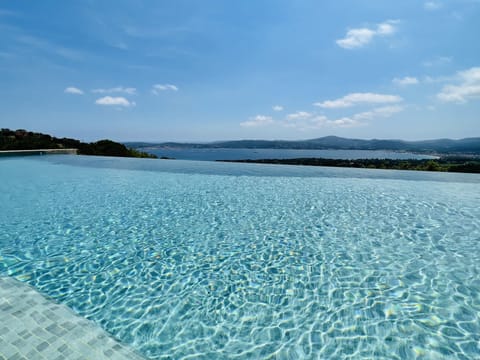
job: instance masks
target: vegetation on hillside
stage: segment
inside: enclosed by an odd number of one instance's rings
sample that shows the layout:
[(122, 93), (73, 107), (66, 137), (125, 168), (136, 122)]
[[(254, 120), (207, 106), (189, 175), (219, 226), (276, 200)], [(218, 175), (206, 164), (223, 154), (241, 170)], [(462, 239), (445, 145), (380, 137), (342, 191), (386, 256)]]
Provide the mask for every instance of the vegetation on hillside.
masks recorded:
[(431, 171), (457, 172), (472, 173), (480, 173), (480, 158), (456, 157), (445, 157), (438, 159), (405, 160), (389, 159), (357, 159), (353, 160), (337, 159), (311, 158), (281, 159), (239, 160), (221, 160), (228, 162), (239, 162), (252, 163), (273, 164), (297, 165), (318, 166), (345, 167), (358, 168), (385, 169), (408, 170)]
[(18, 130), (0, 129), (0, 150), (23, 150), (46, 149), (61, 149), (74, 148), (78, 149), (78, 154), (87, 155), (113, 156), (124, 157), (156, 158), (156, 156), (148, 153), (129, 148), (122, 144), (109, 140), (102, 140), (90, 143), (85, 143), (78, 140), (67, 138), (57, 138), (46, 134), (31, 132), (21, 129)]
[(387, 140), (376, 139), (368, 140), (343, 138), (334, 136), (327, 136), (321, 138), (306, 140), (293, 141), (279, 140), (248, 140), (228, 141), (208, 143), (173, 143), (173, 142), (157, 144), (147, 143), (128, 143), (128, 146), (135, 148), (160, 148), (164, 147), (171, 148), (237, 148), (264, 149), (312, 149), (361, 150), (379, 150), (409, 152), (428, 154), (443, 154), (458, 155), (463, 154), (480, 155), (480, 137), (456, 140), (448, 139), (441, 139), (421, 141)]

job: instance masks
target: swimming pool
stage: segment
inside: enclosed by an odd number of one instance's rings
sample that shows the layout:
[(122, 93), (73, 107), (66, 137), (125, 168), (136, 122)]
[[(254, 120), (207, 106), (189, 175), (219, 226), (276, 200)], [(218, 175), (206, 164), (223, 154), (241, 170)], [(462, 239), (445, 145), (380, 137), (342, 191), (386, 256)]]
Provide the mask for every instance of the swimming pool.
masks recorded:
[(480, 177), (476, 175), (329, 168), (90, 157), (58, 155), (0, 159), (0, 274), (15, 277), (97, 323), (114, 336), (151, 359), (253, 359), (380, 358), (471, 359), (480, 357)]

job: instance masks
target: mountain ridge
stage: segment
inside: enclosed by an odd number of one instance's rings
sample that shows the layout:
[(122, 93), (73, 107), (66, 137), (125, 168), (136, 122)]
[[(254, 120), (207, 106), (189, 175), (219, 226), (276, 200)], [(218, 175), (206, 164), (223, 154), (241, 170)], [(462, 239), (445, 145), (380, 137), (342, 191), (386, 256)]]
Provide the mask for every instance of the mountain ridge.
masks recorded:
[(445, 138), (429, 140), (422, 140), (412, 141), (396, 139), (351, 139), (331, 135), (323, 137), (303, 140), (241, 140), (219, 141), (208, 143), (198, 143), (190, 142), (186, 143), (178, 142), (164, 142), (160, 143), (136, 142), (125, 142), (124, 144), (134, 148), (143, 148), (147, 149), (162, 148), (190, 148), (209, 149), (228, 148), (237, 149), (241, 148), (258, 149), (307, 149), (311, 150), (316, 149), (323, 150), (327, 149), (342, 150), (377, 150), (406, 151), (424, 153), (459, 154), (467, 154), (480, 155), (480, 137), (474, 137), (459, 139), (451, 139)]

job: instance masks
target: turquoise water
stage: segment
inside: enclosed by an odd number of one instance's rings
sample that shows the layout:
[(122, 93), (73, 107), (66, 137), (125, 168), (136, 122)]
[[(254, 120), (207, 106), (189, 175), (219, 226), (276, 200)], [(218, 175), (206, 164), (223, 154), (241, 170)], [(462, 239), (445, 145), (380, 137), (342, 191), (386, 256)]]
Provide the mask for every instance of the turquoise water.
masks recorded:
[(480, 179), (478, 175), (278, 166), (177, 161), (119, 159), (60, 155), (0, 159), (0, 274), (12, 276), (31, 285), (98, 324), (151, 359), (479, 359), (480, 351)]

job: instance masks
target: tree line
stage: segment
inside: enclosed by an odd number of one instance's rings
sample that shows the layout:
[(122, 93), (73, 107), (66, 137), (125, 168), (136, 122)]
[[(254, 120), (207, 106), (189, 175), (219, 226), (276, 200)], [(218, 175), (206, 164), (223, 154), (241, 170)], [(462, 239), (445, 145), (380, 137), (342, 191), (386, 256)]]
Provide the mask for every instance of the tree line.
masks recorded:
[(124, 157), (156, 158), (155, 155), (129, 148), (122, 144), (107, 139), (89, 143), (82, 142), (78, 140), (69, 138), (57, 138), (47, 134), (32, 132), (23, 129), (13, 130), (4, 128), (0, 130), (0, 150), (24, 150), (47, 149), (59, 149), (76, 148), (78, 154), (85, 155), (111, 156)]
[(390, 159), (353, 159), (355, 160), (341, 159), (311, 158), (279, 159), (239, 160), (221, 160), (219, 161), (232, 162), (275, 164), (295, 165), (318, 166), (345, 167), (358, 168), (383, 169), (408, 170), (427, 171), (461, 172), (468, 173), (480, 173), (480, 159), (476, 158), (462, 157), (443, 157), (438, 159), (412, 159), (408, 160)]

